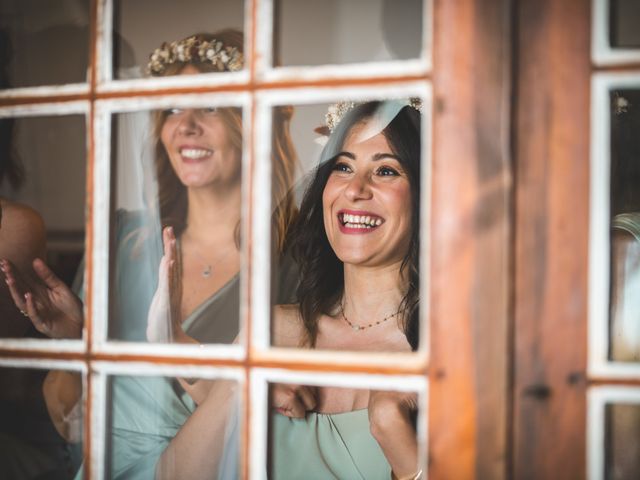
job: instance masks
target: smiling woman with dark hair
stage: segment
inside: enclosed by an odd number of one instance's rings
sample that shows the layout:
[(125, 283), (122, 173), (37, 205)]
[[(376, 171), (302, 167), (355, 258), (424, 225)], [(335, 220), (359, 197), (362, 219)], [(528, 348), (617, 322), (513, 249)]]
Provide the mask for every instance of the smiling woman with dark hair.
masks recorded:
[[(298, 308), (280, 307), (276, 313), (274, 344), (333, 350), (406, 352), (417, 349), (419, 341), (419, 230), (420, 178), (420, 115), (417, 102), (367, 102), (336, 109), (349, 111), (337, 123), (323, 153), (323, 159), (305, 195), (291, 241), (301, 270)], [(279, 479), (299, 478), (307, 472), (313, 472), (313, 478), (389, 478), (389, 474), (402, 478), (418, 478), (416, 433), (413, 422), (416, 407), (415, 394), (325, 387), (277, 386), (273, 388), (273, 403), (278, 412), (272, 419), (272, 475)], [(300, 445), (304, 445), (305, 454), (299, 454)]]

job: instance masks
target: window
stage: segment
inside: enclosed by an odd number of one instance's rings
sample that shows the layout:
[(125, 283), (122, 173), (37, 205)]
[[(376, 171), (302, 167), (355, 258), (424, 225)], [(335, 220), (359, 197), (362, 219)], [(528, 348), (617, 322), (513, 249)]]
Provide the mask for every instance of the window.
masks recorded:
[(588, 461), (590, 478), (634, 478), (640, 468), (634, 446), (638, 444), (638, 397), (639, 359), (637, 318), (640, 307), (637, 300), (639, 284), (638, 242), (635, 227), (640, 206), (638, 202), (638, 167), (636, 159), (639, 146), (634, 132), (638, 125), (638, 91), (640, 87), (638, 38), (628, 23), (637, 20), (640, 13), (633, 2), (618, 1), (594, 2), (594, 39), (593, 62), (606, 68), (595, 68), (592, 77), (592, 100), (590, 281), (589, 373), (594, 382), (589, 391), (588, 429)]
[[(42, 447), (43, 459), (48, 449), (55, 449), (62, 478), (71, 478), (80, 467), (89, 478), (112, 478), (120, 473), (117, 457), (120, 448), (114, 435), (122, 409), (138, 407), (140, 421), (155, 410), (119, 397), (132, 384), (143, 385), (152, 400), (157, 383), (170, 384), (175, 378), (228, 380), (240, 394), (232, 402), (237, 413), (237, 460), (230, 468), (244, 478), (264, 478), (268, 462), (268, 387), (275, 382), (413, 392), (418, 399), (419, 468), (426, 472), (428, 403), (429, 303), (431, 180), (431, 33), (432, 13), (430, 0), (386, 1), (310, 3), (318, 22), (295, 1), (168, 2), (95, 0), (60, 4), (12, 2), (3, 7), (3, 29), (11, 40), (14, 56), (5, 90), (0, 93), (0, 118), (18, 132), (13, 138), (26, 165), (26, 183), (19, 196), (4, 188), (1, 194), (32, 206), (42, 214), (47, 229), (48, 263), (60, 265), (56, 272), (83, 297), (85, 314), (82, 339), (51, 339), (9, 331), (0, 341), (2, 376), (8, 384), (30, 386), (44, 424), (47, 412), (37, 391), (46, 371), (56, 371), (57, 381), (70, 377), (83, 396), (82, 408), (64, 416), (76, 446), (70, 449), (51, 432), (59, 445)], [(420, 198), (421, 326), (419, 351), (407, 354), (305, 351), (270, 347), (270, 322), (279, 284), (273, 277), (281, 265), (272, 261), (271, 221), (277, 187), (272, 159), (273, 117), (286, 106), (295, 112), (295, 144), (309, 171), (318, 153), (310, 129), (320, 125), (326, 107), (337, 101), (391, 100), (396, 102), (415, 97), (422, 102)], [(239, 342), (214, 340), (197, 345), (145, 341), (145, 308), (126, 320), (119, 310), (121, 304), (152, 296), (158, 266), (147, 260), (157, 254), (147, 242), (141, 253), (121, 247), (138, 238), (120, 227), (125, 222), (151, 218), (148, 230), (155, 239), (160, 237), (156, 178), (153, 174), (153, 120), (158, 116), (181, 115), (184, 110), (202, 115), (218, 110), (235, 111), (241, 137), (239, 248), (237, 291)], [(146, 55), (163, 42), (221, 28), (235, 28), (244, 32), (245, 67), (232, 72), (145, 78)], [(130, 279), (131, 263), (147, 267), (151, 276)], [(221, 260), (204, 260), (201, 275), (206, 280)], [(36, 73), (22, 60), (33, 51), (39, 54)], [(13, 437), (16, 450), (37, 448), (32, 438), (22, 439), (28, 447), (21, 447)], [(35, 467), (46, 473), (49, 464), (43, 461)], [(35, 17), (43, 28), (30, 32)]]

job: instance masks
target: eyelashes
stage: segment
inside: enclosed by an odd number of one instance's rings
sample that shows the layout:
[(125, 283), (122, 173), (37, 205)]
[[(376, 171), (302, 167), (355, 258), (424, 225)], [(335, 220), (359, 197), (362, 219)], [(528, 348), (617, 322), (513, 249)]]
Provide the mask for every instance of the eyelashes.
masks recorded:
[[(397, 169), (386, 165), (382, 165), (374, 170), (375, 175), (383, 177), (387, 177), (400, 176), (401, 174)], [(336, 162), (332, 168), (332, 171), (340, 173), (350, 173), (354, 171), (351, 166), (344, 162)]]

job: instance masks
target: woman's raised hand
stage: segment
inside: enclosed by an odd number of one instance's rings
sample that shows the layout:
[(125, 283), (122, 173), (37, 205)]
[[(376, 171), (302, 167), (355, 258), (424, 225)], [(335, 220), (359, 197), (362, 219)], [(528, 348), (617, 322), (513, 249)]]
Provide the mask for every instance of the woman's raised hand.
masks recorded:
[(182, 285), (177, 264), (177, 245), (175, 235), (172, 227), (165, 227), (162, 232), (164, 253), (159, 266), (158, 287), (152, 299), (148, 315), (147, 338), (149, 342), (164, 342), (193, 343), (196, 342), (186, 335), (181, 324), (180, 306)]
[(285, 384), (275, 384), (271, 386), (271, 404), (274, 409), (283, 415), (294, 418), (304, 418), (307, 411), (312, 411), (317, 406), (317, 388), (308, 386)]
[(30, 319), (36, 329), (40, 332), (52, 338), (81, 338), (83, 325), (83, 306), (81, 301), (65, 283), (61, 281), (41, 259), (36, 258), (33, 262), (33, 268), (37, 277), (29, 276), (19, 272), (11, 262), (5, 259), (0, 260), (0, 268), (4, 274), (12, 298), (17, 308)]

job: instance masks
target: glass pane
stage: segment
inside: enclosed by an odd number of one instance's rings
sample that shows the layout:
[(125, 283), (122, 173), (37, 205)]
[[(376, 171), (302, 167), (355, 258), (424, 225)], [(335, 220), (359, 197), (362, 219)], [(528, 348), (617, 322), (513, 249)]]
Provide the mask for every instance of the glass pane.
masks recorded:
[(612, 106), (611, 127), (611, 201), (612, 231), (611, 320), (610, 359), (618, 361), (640, 361), (640, 272), (640, 164), (637, 160), (640, 156), (640, 139), (637, 134), (640, 128), (640, 90), (622, 90), (612, 92), (611, 97)]
[(419, 58), (422, 50), (423, 8), (423, 0), (330, 0), (322, 2), (302, 2), (295, 0), (281, 0), (276, 2), (274, 48), (274, 63), (278, 66), (306, 66)]
[[(185, 0), (180, 2), (149, 0), (114, 0), (114, 17), (113, 74), (115, 79), (139, 78), (148, 74), (147, 68), (151, 54), (165, 42), (170, 44), (196, 34), (204, 34), (204, 40), (210, 41), (214, 38), (224, 43), (222, 50), (233, 47), (243, 52), (242, 32), (243, 28), (244, 2), (237, 0), (218, 0), (211, 2), (196, 0)], [(183, 53), (190, 59), (197, 58), (196, 67), (203, 72), (236, 70), (242, 68), (242, 62), (238, 63), (223, 59), (219, 54), (208, 58), (207, 53), (211, 48), (210, 44), (199, 44), (198, 51), (191, 53), (192, 43), (189, 47), (185, 41), (173, 46), (169, 45), (160, 53), (168, 55), (155, 64), (153, 76), (175, 75), (174, 65), (182, 65), (186, 63), (177, 61), (178, 47), (184, 48)], [(232, 28), (234, 32), (220, 32)], [(222, 58), (223, 68), (217, 62)], [(143, 25), (150, 28), (140, 28)]]
[(238, 384), (229, 380), (212, 380), (188, 378), (127, 376), (110, 377), (106, 460), (107, 478), (190, 478), (195, 468), (202, 478), (239, 478), (240, 419), (238, 399)]
[[(0, 204), (2, 208), (2, 222), (0, 230), (0, 258), (11, 261), (17, 299), (12, 298), (5, 282), (0, 282), (0, 317), (13, 320), (2, 322), (1, 337), (36, 337), (44, 334), (58, 338), (80, 338), (82, 323), (80, 304), (70, 289), (82, 297), (82, 284), (75, 279), (84, 253), (86, 161), (85, 117), (80, 115), (0, 119)], [(37, 315), (44, 323), (37, 325), (39, 332), (19, 310), (29, 313), (23, 295), (27, 292), (32, 292)], [(46, 270), (41, 264), (32, 264), (35, 258), (43, 259), (61, 281), (61, 284), (45, 284)]]
[[(291, 136), (299, 158), (300, 173), (288, 177), (299, 178), (289, 197), (285, 196), (287, 177), (278, 173), (284, 163), (278, 154), (273, 154), (275, 213), (291, 210), (290, 203), (294, 203), (298, 221), (274, 231), (273, 248), (279, 248), (280, 254), (274, 263), (272, 301), (293, 304), (288, 306), (275, 306), (272, 318), (272, 346), (339, 350), (408, 352), (418, 347), (419, 323), (419, 215), (421, 152), (421, 106), (418, 99), (403, 99), (359, 103), (343, 102), (333, 105), (296, 105), (291, 126)], [(287, 122), (278, 122), (279, 107), (274, 110), (274, 145), (288, 143)]]
[(418, 451), (425, 451), (418, 448), (417, 431), (418, 410), (417, 394), (413, 393), (362, 389), (348, 389), (331, 386), (316, 387), (274, 383), (270, 385), (269, 446), (269, 461), (270, 479), (311, 478), (359, 478), (387, 480), (391, 478), (391, 470), (399, 478), (414, 478), (419, 469)]
[[(171, 108), (160, 111), (119, 114), (113, 117), (114, 211), (112, 218), (112, 262), (109, 338), (117, 340), (192, 343), (232, 343), (239, 332), (240, 245), (242, 240), (241, 217), (242, 110), (238, 108), (216, 108), (203, 105), (199, 108)], [(172, 231), (165, 230), (166, 257), (163, 263), (163, 227), (171, 227)]]
[(606, 449), (606, 468), (605, 479), (610, 480), (636, 480), (640, 471), (640, 404), (616, 404), (606, 406), (606, 423), (605, 427)]
[(640, 48), (640, 29), (637, 28), (640, 21), (640, 3), (635, 0), (609, 0), (610, 6), (610, 42), (613, 47), (624, 48)]
[(82, 384), (80, 374), (64, 371), (51, 371), (31, 369), (0, 368), (0, 395), (2, 407), (0, 411), (0, 457), (2, 461), (2, 477), (18, 480), (35, 479), (73, 479), (82, 462), (82, 436), (83, 428), (82, 405)]
[(33, 86), (85, 82), (87, 78), (89, 34), (88, 28), (90, 5), (90, 0), (3, 0), (0, 4), (0, 63), (3, 67), (0, 80), (0, 88)]

